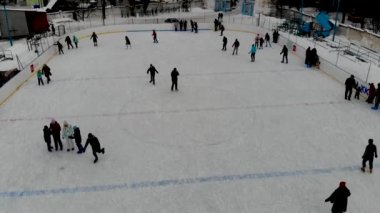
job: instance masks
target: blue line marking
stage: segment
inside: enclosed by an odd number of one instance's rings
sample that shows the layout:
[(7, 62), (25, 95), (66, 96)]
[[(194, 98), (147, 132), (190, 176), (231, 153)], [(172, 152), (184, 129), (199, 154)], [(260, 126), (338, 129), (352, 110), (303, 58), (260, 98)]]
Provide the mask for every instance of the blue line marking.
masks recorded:
[[(330, 174), (334, 172), (348, 172), (359, 171), (360, 166), (345, 166), (347, 167), (302, 170), (288, 171), (278, 171), (262, 173), (254, 173), (244, 174), (228, 175), (197, 177), (178, 179), (172, 179), (153, 181), (146, 181), (117, 184), (105, 185), (83, 186), (68, 188), (44, 189), (0, 192), (0, 197), (5, 198), (14, 198), (31, 197), (62, 194), (72, 194), (94, 192), (99, 192), (119, 190), (137, 189), (174, 186), (199, 184), (204, 183), (226, 182), (228, 181), (233, 182), (247, 180), (255, 180), (272, 178), (295, 177), (310, 175), (321, 175)], [(380, 164), (379, 166), (373, 166), (376, 168), (380, 168)]]

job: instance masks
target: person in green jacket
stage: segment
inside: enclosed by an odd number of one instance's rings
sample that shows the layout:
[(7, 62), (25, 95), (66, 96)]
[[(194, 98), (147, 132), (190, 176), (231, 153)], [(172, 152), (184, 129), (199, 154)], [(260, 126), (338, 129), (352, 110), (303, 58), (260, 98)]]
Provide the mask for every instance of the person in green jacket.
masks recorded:
[(73, 41), (76, 47), (77, 49), (78, 47), (78, 42), (79, 42), (78, 38), (74, 35), (73, 36)]
[(43, 74), (40, 68), (37, 72), (38, 85), (42, 84), (43, 86), (44, 84), (42, 77)]

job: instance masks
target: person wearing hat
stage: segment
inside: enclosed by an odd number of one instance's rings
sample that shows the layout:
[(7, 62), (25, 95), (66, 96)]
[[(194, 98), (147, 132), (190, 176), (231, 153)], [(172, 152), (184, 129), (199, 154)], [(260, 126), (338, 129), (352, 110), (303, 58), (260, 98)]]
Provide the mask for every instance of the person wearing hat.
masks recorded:
[(84, 149), (84, 153), (87, 147), (89, 143), (90, 144), (92, 148), (93, 154), (95, 158), (96, 159), (92, 162), (96, 163), (98, 160), (98, 158), (97, 153), (101, 153), (104, 154), (105, 152), (104, 146), (103, 148), (100, 148), (100, 144), (98, 139), (91, 133), (88, 134), (88, 138), (87, 140)]
[(346, 182), (342, 181), (339, 183), (339, 187), (326, 199), (325, 198), (325, 202), (329, 202), (333, 203), (332, 209), (332, 213), (341, 213), (346, 212), (347, 208), (348, 198), (351, 194), (349, 189), (346, 186)]
[(372, 173), (373, 165), (373, 161), (374, 157), (377, 158), (377, 150), (376, 145), (373, 144), (373, 139), (369, 139), (368, 141), (368, 145), (367, 145), (364, 153), (362, 157), (362, 166), (361, 170), (364, 172), (365, 172), (366, 164), (367, 161), (369, 161), (369, 172)]
[(75, 140), (76, 146), (77, 144), (78, 152), (76, 153), (80, 154), (84, 152), (84, 150), (82, 144), (81, 145), (82, 140), (80, 131), (79, 127), (75, 126), (73, 126), (74, 133), (73, 135)]
[(51, 132), (47, 125), (45, 125), (43, 129), (45, 143), (47, 144), (47, 148), (49, 152), (51, 152), (53, 148), (51, 145)]
[(346, 100), (350, 100), (353, 88), (356, 86), (356, 82), (354, 78), (354, 75), (351, 75), (350, 77), (346, 79), (345, 84), (345, 98)]
[(67, 151), (73, 151), (74, 149), (74, 145), (73, 141), (74, 137), (74, 131), (72, 126), (65, 121), (63, 123), (62, 135), (62, 139), (65, 139), (67, 144)]

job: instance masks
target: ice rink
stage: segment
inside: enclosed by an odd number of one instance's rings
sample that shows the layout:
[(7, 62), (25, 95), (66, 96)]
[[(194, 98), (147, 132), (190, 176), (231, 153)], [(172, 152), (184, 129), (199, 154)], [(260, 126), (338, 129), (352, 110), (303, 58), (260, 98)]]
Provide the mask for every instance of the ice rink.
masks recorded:
[[(379, 208), (380, 187), (379, 162), (375, 159), (374, 174), (360, 172), (361, 160), (368, 138), (374, 138), (374, 143), (379, 146), (379, 112), (372, 110), (363, 100), (344, 101), (344, 86), (321, 71), (306, 69), (302, 59), (290, 54), (288, 64), (281, 64), (281, 46), (276, 44), (257, 52), (256, 62), (252, 63), (248, 52), (256, 34), (226, 30), (228, 41), (226, 52), (221, 51), (222, 39), (218, 32), (202, 31), (198, 33), (158, 31), (159, 44), (153, 44), (151, 32), (128, 32), (133, 47), (127, 50), (124, 43), (125, 33), (112, 33), (99, 35), (98, 47), (94, 47), (89, 38), (80, 39), (79, 49), (67, 50), (65, 44), (64, 55), (57, 55), (47, 63), (53, 75), (50, 85), (38, 86), (36, 76), (29, 80), (0, 108), (1, 167), (0, 184), (0, 212), (64, 212), (203, 213), (273, 213), (277, 212), (294, 213), (330, 212), (331, 204), (323, 202), (338, 186), (339, 181), (344, 180), (352, 194), (348, 202), (348, 212), (375, 213)], [(100, 154), (98, 163), (94, 164), (90, 146), (84, 155), (64, 151), (48, 153), (43, 138), (43, 126), (49, 124), (53, 117), (62, 125), (64, 120), (81, 128), (83, 145), (89, 132), (96, 135), (106, 150), (105, 155)], [(172, 92), (170, 73), (175, 66), (179, 72), (179, 92)], [(156, 85), (150, 84), (147, 72), (150, 63), (157, 67)], [(239, 55), (232, 56), (232, 44), (236, 37), (240, 42)]]

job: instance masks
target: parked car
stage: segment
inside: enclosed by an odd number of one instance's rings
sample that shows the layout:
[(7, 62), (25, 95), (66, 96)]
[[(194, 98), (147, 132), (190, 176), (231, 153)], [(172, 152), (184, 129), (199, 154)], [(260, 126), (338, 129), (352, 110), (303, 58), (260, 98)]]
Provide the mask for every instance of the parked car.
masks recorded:
[(166, 18), (164, 22), (167, 23), (174, 23), (179, 22), (179, 20), (175, 18), (167, 18), (167, 20)]

